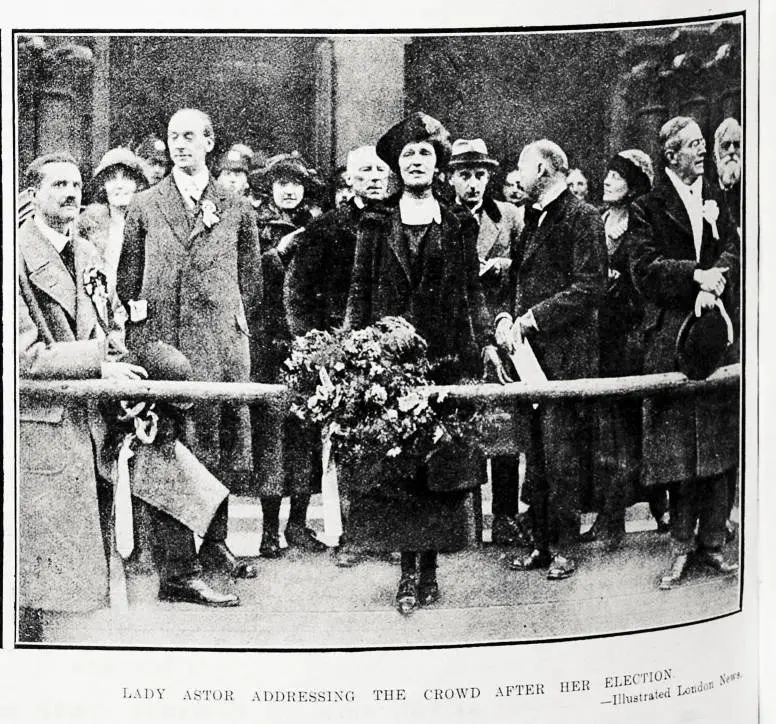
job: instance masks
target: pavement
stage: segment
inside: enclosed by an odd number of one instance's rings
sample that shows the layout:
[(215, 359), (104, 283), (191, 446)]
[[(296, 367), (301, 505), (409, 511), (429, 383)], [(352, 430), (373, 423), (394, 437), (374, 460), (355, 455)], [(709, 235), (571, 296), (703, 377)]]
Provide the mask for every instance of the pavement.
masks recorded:
[[(692, 569), (683, 583), (672, 591), (657, 591), (657, 581), (671, 559), (669, 536), (657, 534), (644, 504), (628, 510), (625, 546), (610, 552), (600, 543), (580, 544), (571, 554), (578, 562), (578, 572), (564, 581), (548, 581), (543, 571), (515, 572), (508, 567), (509, 560), (520, 551), (490, 545), (490, 498), (483, 496), (484, 542), (460, 553), (440, 556), (438, 578), (442, 595), (438, 602), (403, 619), (392, 606), (400, 569), (395, 559), (370, 559), (351, 569), (337, 568), (330, 552), (310, 554), (289, 548), (279, 560), (254, 559), (258, 569), (257, 579), (234, 581), (218, 578), (212, 583), (239, 594), (241, 607), (216, 610), (191, 604), (158, 602), (156, 576), (148, 569), (123, 574), (121, 564), (113, 566), (111, 607), (85, 616), (51, 620), (47, 627), (46, 642), (72, 645), (163, 648), (246, 649), (326, 649), (404, 647), (527, 641), (601, 635), (665, 627), (718, 617), (739, 610), (740, 579), (737, 574), (721, 578), (708, 570)], [(230, 545), (237, 555), (256, 557), (260, 539), (260, 508), (256, 500), (238, 497), (230, 507)], [(312, 527), (322, 528), (320, 499), (314, 498), (309, 517)], [(736, 560), (739, 548), (737, 539), (727, 547), (726, 558)], [(583, 529), (593, 521), (588, 515), (583, 521)], [(288, 514), (284, 505), (281, 520)]]

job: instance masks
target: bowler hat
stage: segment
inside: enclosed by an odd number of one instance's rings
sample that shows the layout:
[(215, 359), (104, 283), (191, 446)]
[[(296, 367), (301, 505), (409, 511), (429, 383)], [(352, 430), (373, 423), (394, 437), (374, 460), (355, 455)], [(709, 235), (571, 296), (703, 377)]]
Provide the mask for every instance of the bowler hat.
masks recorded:
[(399, 174), (398, 160), (402, 150), (408, 143), (428, 142), (434, 147), (437, 158), (437, 168), (442, 168), (446, 166), (449, 160), (451, 151), (450, 134), (440, 121), (422, 112), (414, 112), (388, 130), (378, 141), (376, 145), (377, 155), (387, 163), (394, 173)]
[(452, 145), (450, 160), (448, 164), (449, 168), (469, 166), (481, 166), (495, 168), (499, 167), (499, 162), (494, 159), (489, 157), (487, 148), (485, 143), (481, 138), (475, 139), (457, 139)]
[(732, 326), (726, 312), (718, 306), (703, 311), (700, 317), (696, 317), (694, 312), (690, 312), (683, 322), (677, 335), (675, 351), (677, 369), (691, 379), (704, 379), (718, 368), (731, 341)]

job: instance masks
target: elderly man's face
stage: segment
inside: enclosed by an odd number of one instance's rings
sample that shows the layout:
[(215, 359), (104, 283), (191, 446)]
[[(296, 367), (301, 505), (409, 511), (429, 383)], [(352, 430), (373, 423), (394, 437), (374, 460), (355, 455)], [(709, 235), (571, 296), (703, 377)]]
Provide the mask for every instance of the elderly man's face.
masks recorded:
[(718, 176), (723, 186), (730, 187), (739, 182), (742, 174), (742, 135), (740, 126), (736, 125), (727, 129), (719, 140), (715, 153)]
[(362, 198), (374, 200), (380, 200), (386, 196), (389, 173), (389, 167), (377, 157), (373, 159), (365, 159), (353, 169), (350, 176), (353, 192)]
[(471, 166), (469, 167), (455, 168), (450, 179), (450, 183), (454, 187), (457, 198), (463, 204), (472, 208), (476, 207), (482, 203), (486, 187), (490, 178), (490, 173), (487, 167), (483, 166)]
[(668, 151), (666, 155), (670, 168), (686, 183), (690, 183), (704, 174), (704, 164), (706, 152), (706, 145), (700, 127), (694, 122), (684, 127), (677, 135), (679, 146), (676, 151)]
[(52, 162), (42, 166), (40, 187), (33, 190), (35, 211), (40, 214), (47, 225), (61, 231), (78, 216), (82, 197), (82, 179), (78, 167), (68, 162)]
[(205, 124), (203, 119), (199, 114), (192, 111), (177, 112), (171, 119), (168, 126), (168, 146), (173, 163), (176, 167), (189, 174), (194, 174), (206, 168), (206, 155), (213, 149), (214, 143), (212, 136), (205, 135)]
[(589, 187), (587, 178), (578, 170), (573, 170), (568, 174), (567, 181), (567, 185), (571, 193), (580, 200), (587, 201), (589, 194)]
[(517, 206), (523, 205), (527, 200), (527, 196), (519, 184), (519, 174), (517, 170), (512, 170), (506, 175), (502, 189), (505, 200)]

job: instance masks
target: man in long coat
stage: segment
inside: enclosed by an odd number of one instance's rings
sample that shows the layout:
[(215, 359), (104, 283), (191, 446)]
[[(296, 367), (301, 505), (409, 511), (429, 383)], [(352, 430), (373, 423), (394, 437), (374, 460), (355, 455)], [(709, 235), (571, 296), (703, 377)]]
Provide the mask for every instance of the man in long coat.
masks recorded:
[[(594, 207), (574, 197), (566, 186), (567, 157), (561, 148), (551, 141), (541, 140), (524, 147), (518, 165), (521, 186), (534, 204), (526, 213), (526, 225), (512, 253), (510, 275), (511, 309), (496, 317), (496, 341), (508, 351), (527, 337), (548, 380), (597, 377), (598, 368), (598, 310), (605, 291), (606, 269), (605, 233), (600, 215)], [(515, 558), (511, 566), (518, 570), (548, 568), (548, 579), (563, 579), (573, 574), (576, 563), (565, 554), (579, 537), (579, 492), (591, 466), (591, 435), (590, 410), (575, 400), (542, 401), (533, 418), (532, 443), (527, 454), (526, 483), (529, 487), (536, 549), (528, 556)]]
[[(249, 338), (259, 330), (262, 289), (261, 263), (255, 215), (248, 201), (224, 190), (210, 178), (205, 157), (215, 146), (211, 121), (205, 113), (194, 109), (181, 109), (171, 117), (168, 127), (168, 143), (173, 163), (173, 172), (156, 186), (135, 196), (127, 214), (124, 242), (117, 275), (118, 297), (128, 306), (127, 344), (131, 351), (157, 340), (173, 345), (191, 361), (195, 380), (226, 382), (250, 382), (251, 362)], [(197, 458), (217, 477), (228, 484), (236, 475), (248, 475), (252, 469), (250, 416), (247, 404), (230, 403), (204, 403), (194, 405), (185, 441)], [(212, 558), (222, 557), (226, 568), (239, 577), (255, 575), (255, 570), (236, 561), (222, 541)], [(226, 520), (221, 526), (225, 534)]]
[[(19, 572), (20, 640), (40, 640), (43, 636), (41, 612), (81, 613), (107, 604), (108, 590), (107, 554), (108, 550), (111, 490), (107, 472), (95, 452), (101, 448), (106, 426), (95, 404), (76, 400), (56, 402), (23, 396), (19, 404)], [(144, 371), (123, 361), (123, 311), (115, 295), (95, 293), (86, 276), (99, 285), (100, 256), (90, 244), (74, 234), (73, 226), (81, 201), (81, 175), (74, 159), (66, 153), (39, 156), (27, 170), (28, 185), (35, 213), (18, 231), (17, 348), (20, 377), (34, 379), (65, 379), (88, 378), (137, 379)]]
[[(689, 117), (675, 117), (662, 126), (660, 136), (667, 166), (652, 192), (635, 202), (632, 225), (635, 240), (631, 263), (634, 282), (645, 299), (645, 374), (676, 370), (676, 337), (687, 315), (722, 301), (729, 310), (738, 286), (740, 242), (731, 217), (722, 210), (716, 191), (703, 177), (706, 145), (698, 124)], [(737, 568), (722, 558), (727, 512), (727, 479), (739, 461), (738, 392), (720, 391), (692, 398), (654, 397), (645, 400), (643, 411), (643, 480), (645, 484), (671, 484), (671, 524), (675, 558), (661, 581), (661, 588), (670, 588), (681, 579), (692, 555), (718, 572), (729, 573)], [(694, 532), (699, 523), (697, 540)]]

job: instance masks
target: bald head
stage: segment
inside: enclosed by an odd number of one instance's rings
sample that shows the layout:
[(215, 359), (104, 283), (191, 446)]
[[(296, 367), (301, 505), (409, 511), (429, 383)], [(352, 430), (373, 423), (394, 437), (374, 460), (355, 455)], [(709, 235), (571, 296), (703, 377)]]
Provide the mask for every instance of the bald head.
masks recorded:
[(194, 174), (206, 169), (206, 156), (214, 148), (214, 137), (212, 123), (209, 115), (197, 109), (185, 108), (174, 113), (168, 124), (168, 147), (173, 164), (182, 171), (188, 174)]
[(518, 163), (519, 185), (533, 201), (538, 200), (544, 190), (560, 181), (564, 183), (568, 172), (568, 160), (566, 154), (559, 145), (547, 139), (541, 139), (525, 146), (522, 151)]

